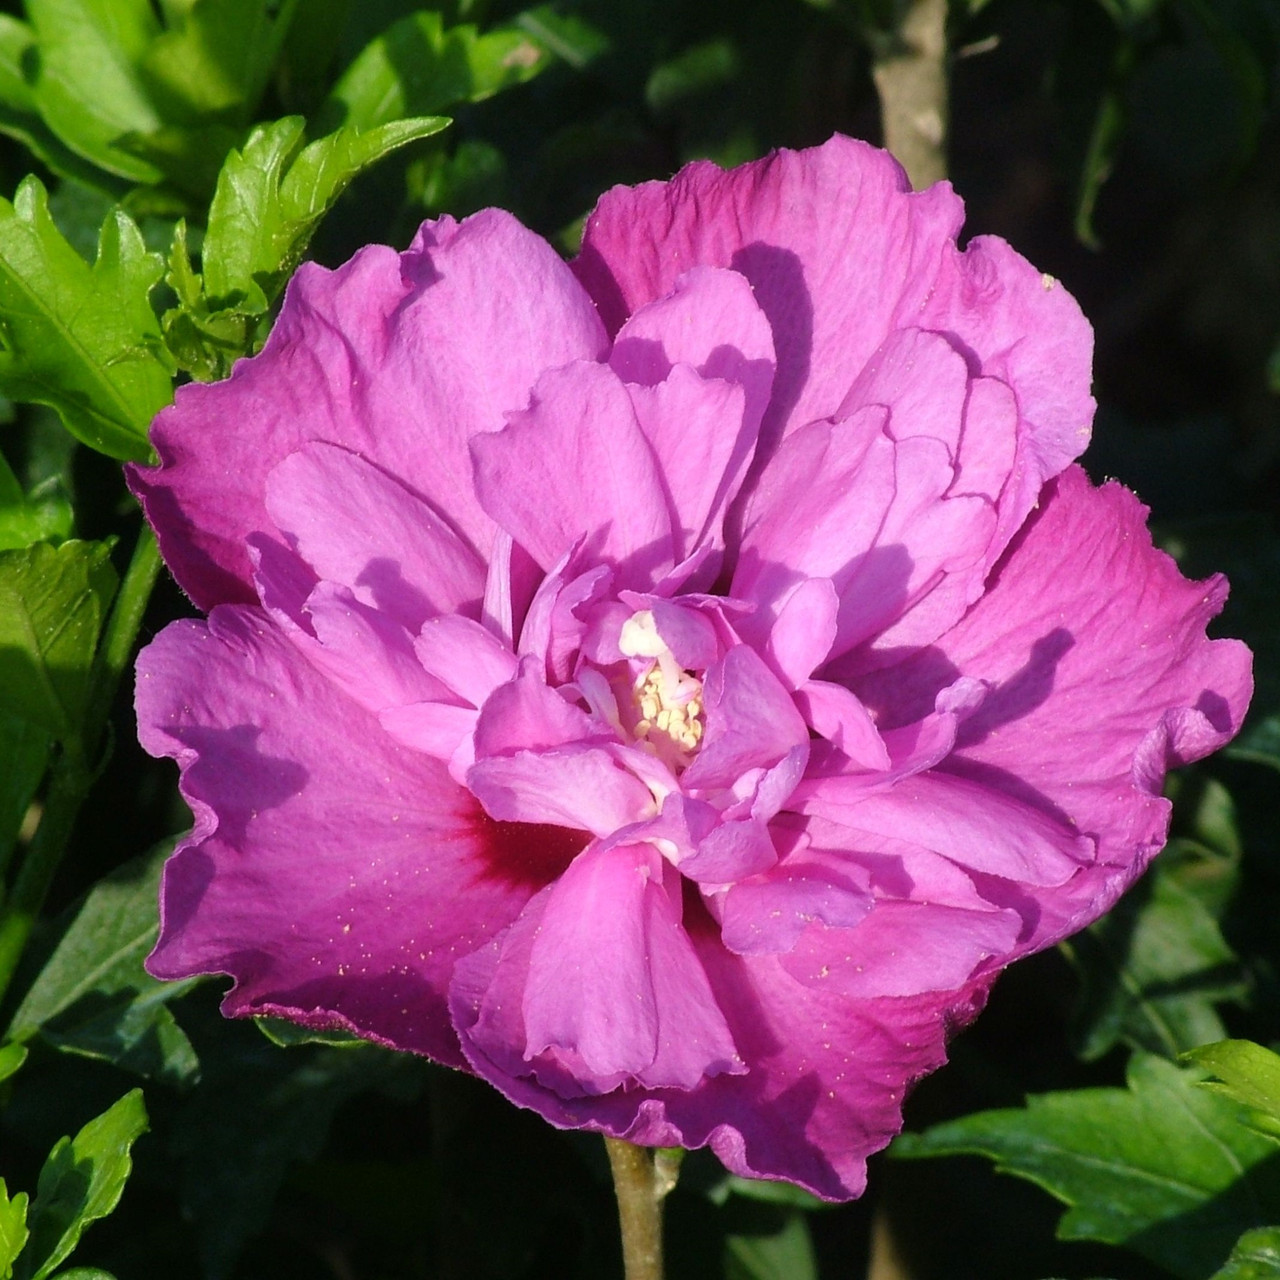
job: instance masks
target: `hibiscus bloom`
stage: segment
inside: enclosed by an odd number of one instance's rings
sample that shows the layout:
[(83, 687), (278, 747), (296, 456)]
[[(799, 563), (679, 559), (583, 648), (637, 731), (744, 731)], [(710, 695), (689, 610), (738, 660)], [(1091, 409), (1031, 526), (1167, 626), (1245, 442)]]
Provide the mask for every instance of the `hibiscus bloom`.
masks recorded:
[(1225, 582), (1189, 583), (1151, 542), (1136, 498), (1073, 467), (1089, 436), (1091, 331), (1068, 293), (995, 238), (956, 247), (962, 205), (946, 183), (915, 194), (887, 154), (842, 137), (725, 172), (710, 163), (602, 197), (572, 266), (503, 211), (425, 224), (406, 253), (370, 245), (339, 269), (300, 268), (264, 350), (219, 384), (184, 386), (152, 430), (160, 466), (131, 473), (174, 576), (208, 618), (174, 623), (139, 658), (137, 705), (143, 745), (178, 762), (196, 826), (166, 867), (155, 976), (233, 975), (224, 1011), (339, 1028), (473, 1072), (548, 1119), (654, 1145), (709, 1146), (737, 1173), (789, 1179), (833, 1199), (862, 1191), (866, 1157), (897, 1133), (907, 1086), (944, 1062), (946, 1038), (975, 1015), (1002, 967), (1095, 920), (1136, 877), (1166, 838), (1165, 768), (1208, 754), (1237, 730), (1249, 695), (1248, 651), (1203, 632), (1225, 597)]

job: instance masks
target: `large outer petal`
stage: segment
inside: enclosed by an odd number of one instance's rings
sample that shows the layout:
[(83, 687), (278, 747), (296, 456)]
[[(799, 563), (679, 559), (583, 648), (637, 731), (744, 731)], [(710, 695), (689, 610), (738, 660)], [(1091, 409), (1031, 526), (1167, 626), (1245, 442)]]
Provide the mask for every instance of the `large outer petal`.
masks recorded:
[(1141, 872), (1167, 836), (1169, 805), (1159, 794), (1166, 768), (1208, 755), (1238, 731), (1252, 688), (1250, 652), (1236, 640), (1206, 640), (1204, 626), (1220, 610), (1227, 588), (1221, 577), (1198, 583), (1185, 580), (1170, 557), (1152, 547), (1141, 504), (1117, 483), (1095, 488), (1079, 468), (1071, 468), (1044, 491), (1039, 509), (1012, 546), (985, 597), (935, 645), (855, 683), (856, 690), (886, 725), (910, 723), (931, 708), (935, 691), (960, 672), (995, 686), (959, 732), (956, 749), (940, 767), (1028, 804), (1098, 844), (1096, 863), (1062, 886), (1030, 893), (1025, 908), (1033, 924), (1018, 953), (1047, 945), (1100, 915)]
[(551, 247), (505, 213), (491, 209), (458, 224), (447, 218), (424, 226), (406, 254), (371, 245), (333, 272), (307, 263), (294, 276), (268, 341), (258, 357), (239, 362), (225, 382), (179, 387), (174, 404), (157, 416), (152, 436), (162, 467), (130, 469), (130, 481), (157, 530), (166, 563), (199, 607), (253, 599), (245, 537), (273, 527), (264, 509), (264, 477), (283, 458), (310, 439), (340, 444), (379, 464), (433, 504), (483, 556), (488, 553), (493, 527), (472, 494), (466, 441), (473, 433), (501, 428), (505, 414), (523, 409), (540, 371), (578, 359), (600, 359), (608, 344), (591, 302)]
[(176, 622), (143, 651), (138, 663), (137, 704), (141, 741), (152, 754), (175, 757), (183, 770), (183, 791), (196, 816), (195, 830), (165, 868), (161, 937), (148, 964), (158, 977), (225, 971), (237, 979), (223, 1006), (230, 1015), (273, 1013), (310, 1025), (342, 1025), (372, 1039), (461, 1065), (443, 1001), (455, 960), (485, 942), (518, 915), (532, 890), (514, 885), (484, 857), (492, 824), (477, 817), (475, 800), (450, 780), (442, 764), (393, 743), (373, 718), (320, 675), (265, 614), (253, 609), (224, 605), (203, 622)]
[[(471, 1068), (519, 1105), (533, 1109), (555, 1126), (590, 1128), (647, 1145), (709, 1146), (730, 1169), (747, 1177), (786, 1178), (832, 1200), (859, 1195), (865, 1187), (865, 1157), (886, 1145), (900, 1131), (902, 1101), (911, 1083), (944, 1063), (946, 1039), (975, 1016), (985, 999), (990, 980), (968, 983), (959, 989), (906, 998), (859, 999), (795, 980), (774, 956), (734, 956), (724, 949), (712, 928), (692, 926), (692, 939), (747, 1073), (712, 1077), (691, 1090), (616, 1091), (597, 1097), (562, 1097), (526, 1076), (507, 1072), (471, 1038), (498, 956), (493, 947), (487, 964), (477, 955), (461, 966), (449, 1001)], [(521, 1071), (531, 1068), (507, 1057)]]
[(1083, 450), (1094, 405), (1089, 395), (1091, 332), (1073, 300), (1002, 243), (985, 238), (960, 254), (953, 243), (962, 221), (962, 205), (946, 183), (913, 194), (901, 169), (886, 152), (838, 135), (819, 148), (798, 152), (784, 150), (727, 172), (704, 160), (685, 167), (671, 182), (614, 188), (603, 197), (586, 225), (581, 255), (573, 265), (613, 332), (641, 306), (667, 294), (683, 273), (698, 265), (730, 267), (747, 277), (773, 329), (779, 367), (761, 438), (771, 446), (782, 432), (834, 413), (862, 368), (889, 332), (908, 324), (945, 332), (972, 357), (972, 372), (1004, 377), (1015, 387), (1022, 421), (1038, 443), (1027, 451), (1023, 502), (1029, 507), (1040, 484)]

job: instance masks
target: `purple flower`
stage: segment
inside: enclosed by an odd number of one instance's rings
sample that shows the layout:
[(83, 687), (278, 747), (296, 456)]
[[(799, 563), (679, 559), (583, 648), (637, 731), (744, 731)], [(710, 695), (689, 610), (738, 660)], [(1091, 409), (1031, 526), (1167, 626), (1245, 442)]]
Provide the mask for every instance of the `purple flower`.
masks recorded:
[(137, 707), (144, 746), (179, 761), (196, 828), (167, 865), (154, 975), (231, 974), (224, 1010), (339, 1028), (473, 1072), (551, 1121), (662, 1145), (708, 1145), (738, 1173), (790, 1179), (834, 1199), (862, 1191), (866, 1157), (898, 1131), (907, 1086), (943, 1062), (947, 1037), (975, 1015), (1001, 968), (1095, 920), (1140, 873), (1166, 837), (1165, 769), (1211, 752), (1237, 730), (1251, 690), (1248, 650), (1203, 633), (1227, 592), (1222, 578), (1191, 584), (1150, 542), (1136, 498), (1071, 466), (1089, 439), (1091, 331), (1070, 296), (997, 239), (956, 247), (962, 207), (946, 183), (913, 195), (888, 155), (840, 136), (815, 151), (782, 152), (729, 172), (698, 162), (669, 182), (614, 189), (599, 202), (573, 266), (502, 211), (426, 224), (405, 254), (371, 245), (338, 270), (301, 267), (264, 351), (219, 384), (185, 386), (152, 432), (161, 465), (131, 476), (176, 578), (209, 619), (174, 623), (139, 658)]

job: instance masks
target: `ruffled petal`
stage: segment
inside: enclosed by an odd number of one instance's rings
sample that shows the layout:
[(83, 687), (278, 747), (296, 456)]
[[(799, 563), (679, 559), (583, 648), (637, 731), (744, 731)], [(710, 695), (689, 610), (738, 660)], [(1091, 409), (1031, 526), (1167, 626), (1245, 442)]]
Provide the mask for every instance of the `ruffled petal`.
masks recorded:
[[(263, 612), (222, 606), (205, 622), (175, 622), (144, 650), (138, 662), (137, 703), (140, 737), (151, 754), (175, 757), (183, 771), (183, 791), (196, 816), (196, 828), (167, 864), (162, 894), (162, 930), (148, 966), (160, 978), (223, 971), (236, 979), (223, 1007), (230, 1015), (278, 1014), (312, 1026), (344, 1026), (370, 1038), (456, 1064), (461, 1058), (442, 1003), (455, 960), (485, 943), (521, 912), (530, 891), (493, 874), (492, 842), (479, 821), (475, 801), (451, 781), (439, 763), (401, 747), (383, 733), (375, 719), (318, 673)], [(447, 913), (437, 909), (443, 895), (453, 904)]]
[(540, 372), (576, 360), (602, 359), (608, 344), (594, 307), (553, 248), (501, 211), (487, 210), (459, 224), (448, 218), (424, 226), (406, 255), (371, 245), (333, 272), (305, 263), (291, 280), (278, 318), (260, 355), (237, 363), (229, 380), (179, 387), (173, 405), (158, 416), (151, 435), (161, 466), (129, 469), (129, 481), (156, 529), (166, 562), (198, 607), (253, 599), (245, 537), (272, 527), (264, 507), (266, 475), (284, 458), (312, 439), (344, 446), (391, 473), (448, 515), (456, 530), (483, 555), (494, 529), (473, 495), (467, 441), (473, 433), (501, 428), (506, 414), (523, 409)]

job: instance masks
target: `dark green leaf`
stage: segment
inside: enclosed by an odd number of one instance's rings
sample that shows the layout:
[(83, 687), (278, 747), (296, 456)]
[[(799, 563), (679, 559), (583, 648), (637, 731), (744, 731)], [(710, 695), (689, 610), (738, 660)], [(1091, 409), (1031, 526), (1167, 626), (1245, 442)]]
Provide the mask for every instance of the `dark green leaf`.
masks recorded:
[(77, 734), (89, 692), (90, 672), (99, 632), (117, 582), (107, 544), (72, 541), (53, 547), (43, 542), (22, 550), (0, 551), (0, 708), (25, 719), (63, 741)]
[(29, 809), (48, 764), (50, 743), (48, 734), (25, 720), (0, 710), (0, 874), (6, 868)]
[(156, 355), (162, 348), (159, 326), (148, 297), (164, 270), (160, 256), (147, 252), (134, 221), (118, 210), (103, 223), (96, 262), (91, 268), (69, 245), (49, 216), (44, 188), (31, 176), (19, 186), (12, 205), (0, 199), (0, 390), (15, 400), (45, 404), (57, 410), (68, 430), (89, 446), (117, 458), (145, 459), (150, 453), (145, 434), (154, 415), (172, 397), (170, 372)]
[(1081, 973), (1082, 991), (1073, 1020), (1077, 1052), (1088, 1061), (1101, 1057), (1120, 1041), (1170, 1057), (1226, 1034), (1214, 1003), (1244, 995), (1245, 986), (1237, 958), (1224, 940), (1215, 917), (1236, 881), (1235, 861), (1184, 842), (1162, 854), (1144, 881), (1099, 922), (1061, 945)]
[(787, 1216), (784, 1227), (776, 1233), (767, 1235), (729, 1235), (725, 1241), (725, 1280), (818, 1280), (817, 1262), (805, 1216), (797, 1211)]
[(829, 1204), (804, 1189), (784, 1181), (753, 1179), (727, 1174), (707, 1190), (708, 1198), (715, 1204), (725, 1204), (730, 1195), (737, 1195), (750, 1200), (810, 1211), (828, 1208)]
[(79, 911), (15, 1013), (7, 1032), (8, 1039), (24, 1042), (39, 1033), (46, 1042), (62, 1050), (109, 1061), (125, 1069), (177, 1083), (187, 1083), (197, 1075), (199, 1064), (191, 1044), (165, 1005), (190, 988), (195, 980), (166, 984), (149, 976), (141, 965), (154, 944), (158, 930), (157, 908), (159, 876), (172, 842), (166, 842), (151, 853), (118, 869), (90, 891)]
[(10, 1200), (4, 1179), (0, 1177), (0, 1277), (7, 1279), (12, 1273), (12, 1265), (25, 1245), (28, 1235), (26, 1222), (28, 1199), (25, 1193), (19, 1192)]
[(318, 115), (317, 132), (327, 132), (341, 124), (366, 129), (408, 117), (430, 116), (461, 102), (475, 102), (539, 73), (549, 56), (526, 32), (515, 29), (497, 29), (480, 36), (473, 26), (444, 27), (440, 13), (423, 10), (400, 19), (367, 46), (341, 76)]
[(1033, 1096), (1024, 1109), (981, 1112), (897, 1140), (895, 1155), (914, 1157), (978, 1153), (994, 1160), (1000, 1170), (1029, 1179), (1071, 1207), (1059, 1223), (1059, 1237), (1124, 1244), (1187, 1280), (1198, 1280), (1220, 1265), (1243, 1230), (1274, 1221), (1280, 1210), (1280, 1153), (1273, 1142), (1244, 1126), (1239, 1105), (1197, 1086), (1201, 1075), (1152, 1056), (1136, 1054), (1130, 1064), (1128, 1089), (1092, 1089)]
[(1213, 1276), (1211, 1280), (1273, 1280), (1280, 1275), (1280, 1227), (1271, 1226), (1252, 1230), (1242, 1235), (1225, 1266)]
[(103, 1114), (86, 1124), (74, 1138), (62, 1138), (53, 1148), (41, 1172), (29, 1217), (31, 1239), (16, 1272), (17, 1280), (44, 1280), (70, 1255), (87, 1226), (113, 1212), (132, 1169), (131, 1145), (149, 1127), (141, 1090), (130, 1091)]
[(449, 122), (441, 118), (400, 120), (368, 130), (347, 127), (303, 147), (303, 120), (291, 117), (255, 129), (241, 151), (231, 153), (223, 169), (213, 201), (202, 256), (204, 287), (210, 301), (239, 306), (253, 314), (265, 311), (300, 261), (313, 232), (348, 184), (363, 170), (399, 146), (441, 131)]
[(39, 72), (34, 85), (34, 99), (46, 123), (66, 146), (108, 171), (135, 182), (152, 183), (162, 179), (160, 171), (116, 145), (123, 135), (156, 131), (165, 124), (137, 71), (139, 62), (160, 29), (150, 0), (28, 0), (27, 8), (39, 43)]

